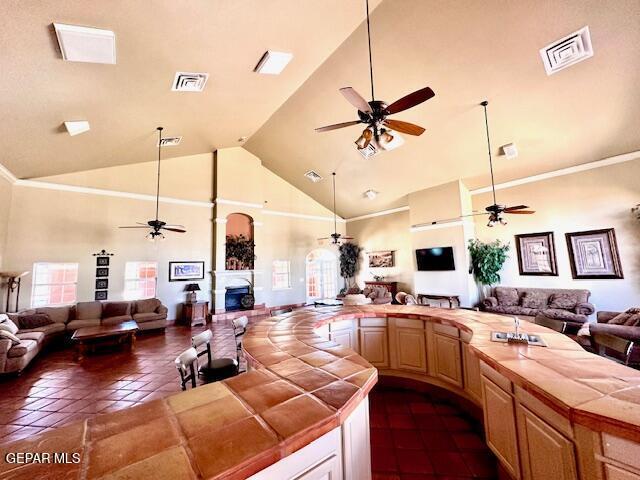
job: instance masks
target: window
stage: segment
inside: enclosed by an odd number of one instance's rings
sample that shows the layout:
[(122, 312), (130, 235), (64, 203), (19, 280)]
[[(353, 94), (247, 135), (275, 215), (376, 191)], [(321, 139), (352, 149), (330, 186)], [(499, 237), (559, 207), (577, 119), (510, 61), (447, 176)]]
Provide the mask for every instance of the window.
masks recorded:
[(273, 260), (272, 285), (272, 289), (276, 290), (279, 289), (287, 289), (291, 288), (290, 279), (290, 262), (286, 260)]
[(335, 256), (329, 251), (322, 249), (316, 249), (307, 256), (306, 263), (306, 272), (307, 280), (306, 284), (308, 301), (324, 298), (334, 298), (337, 293), (337, 262)]
[(34, 264), (31, 303), (31, 307), (40, 307), (47, 306), (71, 304), (76, 302), (77, 294), (78, 263), (55, 263), (39, 262)]
[(155, 297), (156, 293), (157, 275), (157, 262), (126, 262), (125, 269), (125, 279), (124, 300), (135, 300)]

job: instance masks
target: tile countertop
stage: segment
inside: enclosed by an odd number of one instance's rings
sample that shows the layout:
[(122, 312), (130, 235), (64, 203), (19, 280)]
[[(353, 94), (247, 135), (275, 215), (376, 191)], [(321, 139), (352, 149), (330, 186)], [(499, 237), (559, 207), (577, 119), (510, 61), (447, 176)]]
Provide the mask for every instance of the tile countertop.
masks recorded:
[[(32, 478), (36, 477), (92, 479), (97, 478), (167, 478), (244, 479), (304, 446), (341, 424), (366, 396), (377, 380), (377, 370), (353, 351), (316, 335), (313, 329), (333, 321), (367, 317), (405, 317), (453, 325), (472, 335), (470, 343), (475, 354), (515, 383), (573, 421), (640, 442), (640, 372), (588, 353), (566, 336), (523, 321), (523, 331), (541, 333), (549, 348), (511, 345), (489, 342), (490, 331), (512, 329), (512, 321), (507, 317), (464, 310), (447, 310), (415, 306), (380, 305), (297, 310), (291, 313), (264, 320), (250, 327), (243, 341), (247, 361), (255, 369), (228, 380), (203, 386), (135, 407), (101, 415), (0, 447), (0, 478)], [(60, 452), (79, 453), (80, 463), (18, 465), (6, 463), (6, 452)]]

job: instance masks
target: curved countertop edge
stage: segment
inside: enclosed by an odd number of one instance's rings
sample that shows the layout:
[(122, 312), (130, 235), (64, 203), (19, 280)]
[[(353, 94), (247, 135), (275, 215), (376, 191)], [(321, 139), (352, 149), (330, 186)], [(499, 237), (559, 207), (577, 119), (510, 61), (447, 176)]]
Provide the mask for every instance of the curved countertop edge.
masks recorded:
[[(640, 441), (640, 372), (584, 351), (576, 342), (561, 334), (534, 324), (523, 322), (523, 331), (540, 333), (549, 347), (531, 347), (490, 342), (490, 332), (511, 330), (514, 324), (509, 317), (465, 310), (449, 310), (417, 306), (380, 305), (351, 307), (307, 308), (263, 320), (249, 327), (243, 339), (243, 350), (253, 370), (235, 377), (123, 410), (104, 414), (0, 447), (4, 451), (34, 451), (48, 447), (48, 451), (82, 451), (82, 464), (55, 467), (78, 470), (75, 478), (96, 478), (116, 472), (130, 474), (141, 468), (151, 466), (161, 471), (163, 462), (175, 466), (178, 457), (190, 474), (212, 479), (248, 477), (298, 450), (341, 424), (368, 394), (377, 381), (378, 371), (354, 351), (322, 337), (314, 330), (328, 323), (365, 318), (406, 318), (451, 325), (465, 332), (460, 341), (468, 343), (472, 353), (515, 384), (572, 421), (597, 431), (606, 432), (635, 441)], [(0, 462), (0, 476), (18, 467), (24, 473), (35, 474), (42, 465), (11, 466)], [(227, 447), (224, 455), (211, 455), (215, 450)], [(145, 443), (145, 449), (134, 448), (140, 441)], [(121, 449), (126, 454), (116, 461)]]

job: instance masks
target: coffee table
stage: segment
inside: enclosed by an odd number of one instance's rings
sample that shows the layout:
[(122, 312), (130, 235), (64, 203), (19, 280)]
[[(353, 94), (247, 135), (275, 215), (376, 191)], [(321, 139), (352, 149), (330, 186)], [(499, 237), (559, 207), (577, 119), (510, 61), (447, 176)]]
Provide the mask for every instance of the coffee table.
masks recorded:
[(74, 332), (71, 338), (72, 342), (76, 344), (76, 357), (78, 361), (82, 360), (85, 354), (89, 351), (93, 351), (99, 346), (128, 344), (132, 351), (135, 347), (135, 335), (138, 330), (138, 324), (134, 321), (127, 321), (116, 325), (104, 326), (103, 325), (80, 328)]

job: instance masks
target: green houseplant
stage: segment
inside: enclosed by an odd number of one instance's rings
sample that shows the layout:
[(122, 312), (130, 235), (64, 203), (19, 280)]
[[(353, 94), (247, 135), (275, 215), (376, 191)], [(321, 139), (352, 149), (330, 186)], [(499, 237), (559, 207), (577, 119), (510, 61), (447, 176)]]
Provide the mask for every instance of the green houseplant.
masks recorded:
[(510, 248), (509, 244), (504, 244), (497, 240), (487, 243), (482, 242), (476, 239), (471, 239), (468, 247), (471, 258), (471, 265), (474, 276), (478, 283), (483, 286), (489, 286), (499, 283), (501, 278), (499, 273), (503, 266), (507, 258), (507, 254)]
[(358, 261), (362, 248), (356, 244), (350, 243), (345, 243), (339, 246), (340, 275), (345, 279), (345, 290), (353, 284), (353, 280), (358, 270)]

